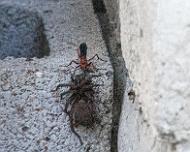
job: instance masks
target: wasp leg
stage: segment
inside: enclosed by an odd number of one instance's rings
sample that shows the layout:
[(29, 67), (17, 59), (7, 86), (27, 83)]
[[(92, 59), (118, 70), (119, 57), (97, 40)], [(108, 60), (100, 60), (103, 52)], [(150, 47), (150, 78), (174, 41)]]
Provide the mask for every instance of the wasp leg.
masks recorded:
[(95, 54), (93, 57), (88, 60), (88, 61), (92, 60), (96, 57), (98, 58), (96, 59), (106, 62), (108, 61), (102, 59), (97, 55), (99, 54)]
[(76, 124), (74, 124), (72, 119), (70, 115), (70, 123), (71, 131), (77, 136), (79, 140), (81, 145), (83, 145), (83, 143), (81, 138), (77, 132), (75, 131), (74, 126)]
[(79, 64), (75, 69), (79, 68), (80, 66)]
[(94, 69), (95, 67), (92, 62), (91, 62), (86, 65), (88, 66), (92, 66)]
[(92, 73), (94, 70), (98, 70), (97, 69), (92, 62), (91, 62), (87, 64), (87, 67), (92, 67), (92, 69), (88, 68), (87, 70), (90, 70)]
[(69, 63), (70, 64), (63, 66), (66, 67), (67, 67), (71, 65), (72, 63), (79, 64), (77, 61), (73, 60)]

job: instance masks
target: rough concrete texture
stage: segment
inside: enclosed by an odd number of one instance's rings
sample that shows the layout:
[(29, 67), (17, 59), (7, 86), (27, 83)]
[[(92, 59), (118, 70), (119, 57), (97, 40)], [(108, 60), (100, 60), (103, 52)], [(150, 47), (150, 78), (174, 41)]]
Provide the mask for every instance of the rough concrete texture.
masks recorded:
[(190, 1), (186, 0), (179, 1), (175, 0), (171, 1), (159, 0), (161, 1), (141, 0), (120, 0), (121, 39), (123, 55), (131, 78), (134, 83), (134, 89), (136, 93), (136, 99), (134, 105), (128, 98), (127, 89), (126, 91), (120, 123), (120, 126), (118, 142), (120, 152), (190, 152), (190, 121), (189, 117), (190, 113), (189, 105), (190, 97), (189, 84), (190, 86), (189, 58), (190, 54), (189, 47), (189, 29)]
[(21, 57), (43, 57), (44, 55), (48, 55), (49, 51), (49, 49), (47, 41), (44, 33), (44, 29), (42, 20), (41, 16), (40, 18), (37, 13), (28, 11), (15, 6), (10, 6), (0, 5), (0, 59), (3, 59), (8, 56)]
[[(108, 15), (111, 28), (112, 31), (113, 29), (113, 34), (115, 34), (116, 39), (119, 44), (120, 42), (120, 25), (119, 14), (120, 10), (119, 9), (119, 0), (103, 0), (106, 7), (107, 13)], [(116, 48), (115, 50), (117, 50)], [(120, 51), (119, 52), (120, 54)]]
[[(65, 0), (61, 1), (41, 0), (2, 0), (0, 4), (7, 5), (18, 6), (31, 11), (36, 11), (42, 16), (47, 37), (51, 50), (50, 55), (40, 59), (35, 58), (31, 61), (28, 61), (24, 58), (12, 58), (8, 57), (0, 61), (0, 105), (0, 152), (17, 151), (29, 152), (33, 151), (66, 152), (70, 151), (75, 152), (83, 152), (87, 151), (91, 152), (110, 151), (110, 143), (112, 123), (112, 107), (113, 71), (109, 60), (108, 55), (101, 33), (98, 22), (94, 14), (91, 1), (85, 0)], [(104, 86), (99, 87), (97, 97), (99, 112), (101, 123), (96, 125), (93, 129), (88, 129), (81, 127), (75, 130), (80, 134), (84, 144), (83, 146), (80, 145), (77, 137), (71, 132), (68, 117), (63, 111), (66, 100), (66, 98), (60, 103), (59, 90), (57, 94), (50, 92), (61, 82), (69, 82), (70, 77), (70, 73), (69, 69), (74, 69), (74, 65), (68, 68), (62, 67), (73, 59), (77, 58), (76, 49), (80, 43), (86, 41), (89, 47), (88, 52), (88, 57), (92, 56), (97, 53), (108, 62), (95, 61), (95, 65), (100, 69), (97, 73), (102, 73), (102, 77), (94, 78), (94, 83), (99, 83), (104, 82)], [(67, 91), (67, 88), (62, 89)]]

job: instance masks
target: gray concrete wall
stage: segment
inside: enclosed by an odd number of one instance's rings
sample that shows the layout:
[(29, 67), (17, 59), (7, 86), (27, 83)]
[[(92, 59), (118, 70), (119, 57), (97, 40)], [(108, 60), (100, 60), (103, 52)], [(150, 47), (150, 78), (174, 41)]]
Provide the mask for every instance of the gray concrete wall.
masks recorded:
[[(0, 152), (37, 152), (41, 151), (52, 152), (83, 152), (87, 151), (92, 152), (110, 152), (111, 146), (110, 146), (112, 123), (113, 74), (112, 68), (104, 41), (101, 34), (101, 30), (93, 10), (92, 2), (88, 0), (63, 0), (59, 1), (45, 0), (0, 0), (0, 6), (13, 6), (10, 8), (16, 8), (18, 7), (31, 12), (37, 12), (42, 18), (50, 49), (50, 55), (39, 59), (34, 57), (30, 59), (8, 57), (0, 61)], [(93, 63), (99, 70), (93, 74), (101, 74), (101, 77), (93, 78), (93, 83), (103, 85), (95, 89), (94, 97), (100, 121), (94, 124), (93, 128), (88, 128), (80, 126), (76, 128), (76, 132), (80, 135), (84, 144), (80, 145), (78, 138), (73, 133), (70, 127), (70, 123), (68, 115), (64, 111), (66, 102), (69, 101), (69, 94), (60, 101), (60, 93), (68, 90), (70, 88), (62, 88), (56, 92), (52, 92), (59, 83), (70, 83), (71, 75), (74, 72), (77, 65), (72, 65), (69, 67), (63, 67), (69, 64), (71, 60), (77, 59), (77, 54), (76, 50), (82, 42), (86, 42), (88, 46), (88, 52), (87, 57), (88, 59), (97, 54), (108, 62), (103, 62), (99, 60), (92, 60)], [(20, 17), (16, 9), (13, 9), (16, 16)], [(0, 28), (2, 23), (0, 18)], [(24, 28), (19, 29), (24, 31)], [(18, 22), (23, 20), (16, 21)]]
[(190, 152), (190, 110), (189, 106), (190, 96), (190, 91), (188, 87), (190, 84), (190, 63), (189, 59), (190, 55), (189, 35), (190, 11), (190, 1), (186, 0), (176, 1), (178, 0), (169, 1), (161, 0), (157, 1), (145, 0), (120, 0), (121, 41), (122, 51), (131, 78), (134, 84), (134, 89), (136, 93), (136, 99), (134, 104), (128, 99), (127, 90), (124, 101), (120, 122), (120, 126), (118, 140), (119, 152)]

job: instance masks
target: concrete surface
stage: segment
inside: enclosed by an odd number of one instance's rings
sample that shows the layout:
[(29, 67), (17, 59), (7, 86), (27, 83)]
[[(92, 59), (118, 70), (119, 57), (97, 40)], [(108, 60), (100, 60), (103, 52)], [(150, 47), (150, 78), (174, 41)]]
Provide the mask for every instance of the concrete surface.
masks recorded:
[[(110, 147), (112, 120), (113, 72), (109, 59), (107, 51), (101, 33), (98, 22), (93, 12), (91, 1), (85, 0), (64, 0), (60, 1), (44, 0), (2, 0), (0, 4), (15, 6), (30, 10), (38, 13), (43, 19), (45, 29), (45, 33), (49, 42), (50, 51), (50, 55), (40, 59), (35, 58), (31, 61), (28, 61), (24, 58), (12, 58), (8, 57), (0, 61), (0, 105), (0, 152), (6, 152), (10, 151), (19, 152), (43, 151), (56, 152), (69, 152), (101, 152), (99, 151), (110, 152)], [(100, 87), (97, 99), (101, 124), (97, 124), (94, 129), (86, 129), (82, 127), (78, 128), (77, 131), (80, 135), (85, 145), (81, 146), (76, 136), (72, 133), (70, 129), (68, 117), (63, 111), (64, 105), (66, 101), (60, 102), (59, 93), (55, 94), (51, 92), (60, 82), (69, 82), (70, 77), (70, 73), (69, 69), (73, 70), (75, 66), (68, 68), (64, 68), (63, 65), (67, 64), (73, 59), (77, 58), (76, 49), (81, 42), (86, 42), (89, 47), (88, 52), (88, 58), (97, 53), (108, 62), (95, 61), (95, 65), (102, 70), (97, 73), (103, 73), (102, 77), (94, 79), (95, 83), (104, 82), (104, 86)]]
[(159, 0), (160, 1), (142, 0), (120, 0), (121, 41), (122, 50), (130, 76), (133, 82), (133, 87), (136, 93), (136, 99), (134, 105), (128, 98), (128, 88), (126, 91), (120, 123), (120, 126), (118, 140), (119, 152), (190, 152), (190, 118), (189, 120), (190, 111), (189, 107), (190, 95), (189, 87), (190, 83), (189, 56), (190, 56), (189, 45), (189, 29), (190, 1), (186, 0), (179, 1), (175, 0), (171, 1)]
[(21, 57), (39, 57), (39, 58), (49, 54), (49, 49), (47, 40), (44, 33), (44, 28), (42, 18), (35, 12), (31, 12), (23, 9), (16, 6), (12, 6), (0, 5), (0, 59), (3, 59), (8, 56)]

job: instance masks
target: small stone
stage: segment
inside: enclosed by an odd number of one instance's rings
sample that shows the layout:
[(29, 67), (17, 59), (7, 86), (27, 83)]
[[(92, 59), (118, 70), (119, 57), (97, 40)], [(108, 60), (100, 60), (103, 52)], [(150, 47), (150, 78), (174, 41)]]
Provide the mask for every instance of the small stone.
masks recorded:
[(23, 133), (24, 132), (28, 130), (30, 128), (26, 126), (25, 126), (23, 127), (22, 128)]
[(48, 141), (51, 139), (49, 137), (45, 137), (45, 140)]
[(43, 74), (42, 72), (36, 72), (36, 76), (39, 78), (42, 78)]

